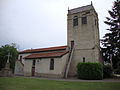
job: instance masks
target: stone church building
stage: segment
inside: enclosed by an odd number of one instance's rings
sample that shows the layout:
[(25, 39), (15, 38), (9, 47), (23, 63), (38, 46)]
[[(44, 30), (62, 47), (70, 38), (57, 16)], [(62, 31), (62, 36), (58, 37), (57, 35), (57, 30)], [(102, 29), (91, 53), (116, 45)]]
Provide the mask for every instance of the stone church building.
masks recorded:
[(67, 45), (65, 46), (61, 46), (45, 48), (35, 49), (30, 49), (19, 52), (19, 56), (15, 66), (15, 75), (34, 76), (48, 77), (61, 78), (65, 77), (66, 78), (70, 76), (76, 76), (77, 74), (77, 69), (76, 67), (79, 62), (100, 62), (100, 44), (99, 33), (98, 16), (92, 4), (90, 5), (84, 6), (68, 10), (67, 19)]

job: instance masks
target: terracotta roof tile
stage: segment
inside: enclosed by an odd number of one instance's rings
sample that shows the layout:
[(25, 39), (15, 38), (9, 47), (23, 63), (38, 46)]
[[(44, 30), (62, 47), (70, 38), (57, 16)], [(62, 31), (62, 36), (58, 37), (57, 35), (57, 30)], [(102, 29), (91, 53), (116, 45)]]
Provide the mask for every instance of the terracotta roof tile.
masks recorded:
[(69, 52), (67, 51), (63, 51), (65, 52), (56, 52), (46, 53), (48, 52), (44, 53), (39, 53), (30, 55), (25, 57), (25, 59), (31, 59), (44, 58), (56, 57), (60, 57), (66, 54), (67, 53)]
[(60, 50), (64, 50), (68, 47), (66, 46), (57, 46), (59, 47), (54, 47), (46, 48), (34, 49), (30, 49), (18, 52), (21, 54), (26, 53), (32, 53), (39, 52), (52, 51)]

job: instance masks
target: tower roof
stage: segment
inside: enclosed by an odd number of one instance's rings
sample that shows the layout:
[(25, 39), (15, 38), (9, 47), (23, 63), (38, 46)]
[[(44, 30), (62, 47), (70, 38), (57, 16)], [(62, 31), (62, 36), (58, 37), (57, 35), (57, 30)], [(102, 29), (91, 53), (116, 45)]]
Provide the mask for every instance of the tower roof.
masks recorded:
[(95, 8), (93, 6), (92, 4), (90, 5), (88, 5), (76, 8), (68, 10), (68, 14), (72, 14), (80, 12), (87, 11)]

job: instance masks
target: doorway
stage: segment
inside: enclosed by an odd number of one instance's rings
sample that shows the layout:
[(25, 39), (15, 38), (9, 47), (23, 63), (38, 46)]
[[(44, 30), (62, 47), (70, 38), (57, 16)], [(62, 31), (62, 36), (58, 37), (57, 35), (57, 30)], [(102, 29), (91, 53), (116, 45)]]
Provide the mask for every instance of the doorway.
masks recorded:
[(32, 65), (32, 76), (35, 76), (35, 60), (33, 60)]

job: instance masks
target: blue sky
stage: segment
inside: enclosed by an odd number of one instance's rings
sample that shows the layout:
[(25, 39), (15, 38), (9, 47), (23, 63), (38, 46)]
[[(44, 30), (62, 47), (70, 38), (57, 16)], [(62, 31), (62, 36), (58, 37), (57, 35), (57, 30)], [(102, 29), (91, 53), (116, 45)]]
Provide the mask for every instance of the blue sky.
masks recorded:
[[(67, 43), (67, 12), (68, 6), (70, 9), (74, 8), (79, 7), (90, 4), (91, 2), (91, 0), (0, 0), (0, 45), (10, 44), (11, 43), (15, 43), (17, 44), (19, 49), (22, 50), (22, 49), (37, 48), (47, 47), (56, 46), (66, 45)], [(104, 29), (108, 28), (108, 26), (104, 24), (105, 18), (107, 16), (109, 16), (108, 12), (106, 11), (111, 10), (113, 3), (114, 0), (92, 0), (94, 6), (98, 14), (99, 18), (99, 24), (100, 34), (100, 38), (102, 38), (106, 32), (106, 30)]]

